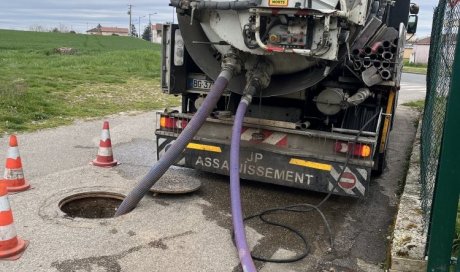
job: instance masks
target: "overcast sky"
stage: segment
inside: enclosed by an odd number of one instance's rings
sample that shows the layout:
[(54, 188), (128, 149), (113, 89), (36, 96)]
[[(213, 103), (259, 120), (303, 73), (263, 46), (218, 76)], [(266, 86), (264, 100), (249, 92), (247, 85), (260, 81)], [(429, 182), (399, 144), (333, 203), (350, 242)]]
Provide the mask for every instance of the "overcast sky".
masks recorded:
[[(62, 25), (79, 32), (85, 32), (88, 28), (92, 28), (99, 24), (106, 26), (128, 27), (129, 23), (129, 18), (127, 14), (128, 4), (133, 4), (133, 22), (138, 29), (138, 24), (139, 16), (146, 16), (141, 21), (141, 30), (148, 24), (148, 14), (158, 13), (151, 16), (152, 22), (156, 22), (161, 23), (173, 20), (173, 15), (172, 8), (168, 6), (169, 0), (72, 0), (0, 0), (0, 29), (8, 29), (29, 30), (31, 26), (41, 26), (48, 29)], [(418, 31), (418, 37), (429, 36), (431, 28), (433, 9), (439, 0), (412, 0), (420, 4), (421, 10)]]

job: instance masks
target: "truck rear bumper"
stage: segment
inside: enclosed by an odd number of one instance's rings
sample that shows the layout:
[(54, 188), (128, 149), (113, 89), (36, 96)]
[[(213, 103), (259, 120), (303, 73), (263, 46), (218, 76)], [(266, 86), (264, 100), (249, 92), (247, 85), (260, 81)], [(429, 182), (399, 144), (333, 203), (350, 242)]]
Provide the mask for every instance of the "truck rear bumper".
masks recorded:
[[(244, 179), (269, 183), (327, 193), (331, 192), (336, 195), (341, 195), (362, 198), (366, 195), (370, 179), (371, 166), (361, 165), (356, 165), (350, 162), (339, 181), (339, 177), (345, 163), (336, 161), (324, 160), (307, 156), (289, 154), (263, 148), (263, 146), (242, 142), (240, 154), (240, 176)], [(181, 158), (177, 161), (176, 165), (197, 169), (218, 174), (229, 175), (229, 156), (230, 148), (229, 144), (203, 139), (196, 139), (188, 145)], [(157, 131), (157, 153), (160, 158), (177, 137), (166, 132)]]

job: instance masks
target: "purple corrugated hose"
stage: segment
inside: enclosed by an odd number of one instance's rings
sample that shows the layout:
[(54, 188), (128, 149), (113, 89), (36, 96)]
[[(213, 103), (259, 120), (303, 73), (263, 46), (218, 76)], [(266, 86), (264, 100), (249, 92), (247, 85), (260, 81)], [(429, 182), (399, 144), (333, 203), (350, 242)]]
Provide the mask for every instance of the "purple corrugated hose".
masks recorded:
[(251, 252), (248, 246), (246, 238), (245, 230), (242, 213), (242, 209), (240, 191), (240, 178), (239, 174), (240, 160), (240, 140), (243, 120), (249, 103), (250, 98), (244, 96), (240, 102), (236, 113), (232, 132), (230, 156), (230, 186), (231, 202), (232, 218), (235, 237), (235, 243), (237, 248), (240, 261), (244, 272), (255, 272), (257, 271), (251, 256)]
[(225, 70), (221, 72), (204, 101), (189, 123), (165, 154), (160, 158), (158, 162), (154, 164), (147, 174), (128, 195), (123, 201), (117, 210), (115, 216), (119, 216), (127, 213), (134, 209), (139, 202), (149, 190), (161, 177), (177, 159), (183, 151), (187, 145), (193, 138), (197, 132), (201, 127), (216, 105), (232, 76), (232, 71)]

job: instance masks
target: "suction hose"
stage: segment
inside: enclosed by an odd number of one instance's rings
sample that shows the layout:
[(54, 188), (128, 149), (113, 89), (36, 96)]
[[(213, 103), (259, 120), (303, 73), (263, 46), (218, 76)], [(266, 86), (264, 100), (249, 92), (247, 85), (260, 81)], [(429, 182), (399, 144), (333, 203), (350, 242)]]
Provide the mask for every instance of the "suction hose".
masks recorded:
[(128, 195), (123, 201), (116, 211), (115, 216), (119, 216), (127, 213), (134, 209), (139, 202), (143, 197), (177, 159), (190, 141), (191, 141), (212, 111), (215, 107), (226, 87), (233, 76), (239, 72), (240, 66), (236, 52), (232, 50), (223, 59), (222, 70), (204, 101), (189, 123), (165, 154), (160, 158), (158, 162), (154, 164), (147, 174)]
[(247, 80), (248, 84), (241, 99), (236, 112), (232, 132), (230, 154), (230, 186), (231, 206), (233, 227), (234, 229), (235, 244), (237, 248), (240, 261), (244, 272), (257, 272), (256, 268), (253, 261), (246, 237), (243, 219), (241, 198), (240, 189), (240, 177), (239, 173), (240, 161), (240, 143), (243, 120), (249, 104), (251, 103), (253, 96), (256, 92), (265, 88), (269, 85), (271, 75), (273, 70), (271, 65), (264, 62), (259, 62), (252, 70), (247, 73)]
[(235, 237), (235, 243), (237, 248), (240, 261), (244, 272), (255, 272), (257, 271), (254, 264), (249, 247), (248, 247), (243, 220), (240, 190), (240, 178), (239, 174), (240, 158), (240, 140), (243, 120), (247, 110), (247, 108), (252, 99), (252, 95), (247, 94), (243, 96), (240, 102), (235, 116), (231, 139), (230, 160), (230, 185), (231, 201), (232, 219)]

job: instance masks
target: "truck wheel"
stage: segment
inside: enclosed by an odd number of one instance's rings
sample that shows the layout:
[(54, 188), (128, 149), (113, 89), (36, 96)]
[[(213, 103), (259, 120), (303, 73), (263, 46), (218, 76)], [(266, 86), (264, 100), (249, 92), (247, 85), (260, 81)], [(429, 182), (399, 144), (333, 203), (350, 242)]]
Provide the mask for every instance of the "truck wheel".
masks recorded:
[(374, 162), (374, 167), (372, 170), (372, 176), (380, 176), (383, 172), (385, 169), (387, 164), (386, 157), (386, 152), (378, 154), (377, 154), (375, 159)]

